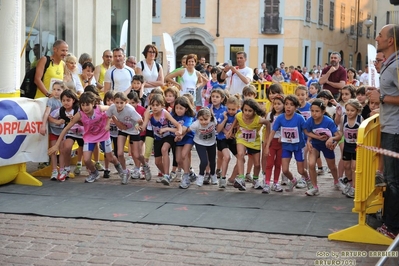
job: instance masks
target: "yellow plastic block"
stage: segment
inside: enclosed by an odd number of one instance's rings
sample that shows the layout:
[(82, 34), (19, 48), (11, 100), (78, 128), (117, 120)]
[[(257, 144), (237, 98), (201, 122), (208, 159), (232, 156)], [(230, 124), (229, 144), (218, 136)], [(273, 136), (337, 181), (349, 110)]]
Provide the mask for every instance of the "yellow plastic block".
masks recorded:
[(327, 236), (329, 240), (334, 240), (350, 242), (362, 243), (371, 244), (386, 245), (390, 245), (393, 240), (376, 231), (376, 230), (367, 225), (361, 225), (359, 224), (331, 234)]

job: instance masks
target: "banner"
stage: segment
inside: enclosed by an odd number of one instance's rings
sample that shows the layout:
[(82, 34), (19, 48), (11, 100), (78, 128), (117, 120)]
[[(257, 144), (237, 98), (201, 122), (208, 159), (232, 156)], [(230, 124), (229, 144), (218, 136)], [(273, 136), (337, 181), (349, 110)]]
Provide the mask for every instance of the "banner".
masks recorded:
[(42, 119), (48, 98), (35, 99), (35, 100), (24, 98), (2, 98), (0, 101), (0, 166), (4, 166), (14, 164), (28, 162), (48, 162), (48, 157), (47, 153), (48, 147), (48, 135), (43, 136), (39, 133), (40, 129), (43, 125)]
[(368, 52), (368, 63), (367, 61), (369, 71), (368, 80), (368, 85), (374, 87), (379, 88), (379, 74), (378, 74), (374, 64), (375, 59), (377, 54), (376, 49), (373, 45), (369, 44), (368, 44), (367, 48)]
[(164, 52), (163, 57), (164, 55), (163, 62), (164, 62), (163, 67), (165, 76), (175, 69), (176, 67), (176, 62), (175, 51), (173, 41), (171, 37), (168, 33), (163, 33), (163, 48)]

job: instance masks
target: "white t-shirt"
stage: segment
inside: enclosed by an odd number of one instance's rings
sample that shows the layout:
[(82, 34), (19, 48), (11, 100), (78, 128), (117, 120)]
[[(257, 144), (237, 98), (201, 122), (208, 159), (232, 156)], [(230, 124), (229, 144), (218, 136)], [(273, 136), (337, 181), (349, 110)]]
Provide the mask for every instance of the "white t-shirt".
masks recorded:
[(125, 105), (124, 109), (120, 112), (117, 111), (116, 107), (113, 103), (106, 112), (107, 115), (110, 119), (114, 114), (118, 120), (122, 123), (127, 126), (127, 130), (123, 130), (119, 129), (119, 131), (121, 131), (130, 135), (136, 135), (140, 134), (140, 131), (136, 128), (137, 124), (137, 121), (141, 120), (142, 118), (140, 114), (136, 111), (134, 107), (128, 104)]
[(183, 94), (187, 93), (191, 94), (196, 100), (196, 92), (198, 79), (197, 74), (197, 73), (194, 69), (194, 72), (190, 74), (186, 68), (182, 76), (182, 80), (181, 84), (182, 88), (181, 87), (182, 93)]
[[(137, 64), (137, 67), (141, 69), (144, 80), (145, 81), (150, 81), (152, 82), (157, 81), (159, 75), (158, 70), (156, 64), (156, 62), (153, 62), (152, 69), (150, 69), (150, 68), (145, 60), (143, 60)], [(144, 94), (147, 95), (155, 88), (144, 88)], [(144, 69), (142, 69), (142, 62), (144, 66)]]
[[(239, 93), (237, 94), (242, 94), (242, 91), (244, 87), (250, 83), (251, 82), (245, 83), (243, 82), (237, 74), (232, 75), (232, 71), (230, 70), (226, 73), (227, 77), (231, 77), (231, 83), (229, 87), (230, 93), (231, 94), (233, 95)], [(244, 76), (252, 81), (253, 79), (253, 71), (251, 68), (247, 67), (246, 67), (242, 69), (238, 69), (239, 72)]]
[(202, 127), (199, 122), (199, 120), (197, 120), (190, 125), (190, 130), (194, 132), (194, 139), (193, 139), (195, 143), (205, 146), (211, 146), (215, 144), (216, 140), (216, 123), (214, 122), (210, 122), (206, 127)]
[(364, 72), (360, 77), (360, 81), (359, 79), (360, 83), (362, 83), (364, 85), (368, 85), (369, 78), (367, 77), (369, 76), (368, 73)]
[[(125, 67), (121, 69), (114, 67), (116, 66), (113, 66), (105, 72), (104, 83), (110, 83), (110, 90), (114, 90), (116, 92), (123, 92), (127, 90), (131, 85), (132, 79), (135, 74), (135, 71), (131, 68), (127, 66), (123, 66)], [(113, 76), (113, 79), (111, 79), (111, 76)]]

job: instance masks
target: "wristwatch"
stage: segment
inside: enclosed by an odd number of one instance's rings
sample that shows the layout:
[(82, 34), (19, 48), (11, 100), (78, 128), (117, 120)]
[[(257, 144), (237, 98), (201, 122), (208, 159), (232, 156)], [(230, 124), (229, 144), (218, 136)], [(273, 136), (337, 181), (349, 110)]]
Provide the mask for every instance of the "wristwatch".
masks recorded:
[(379, 98), (381, 104), (384, 104), (384, 99), (386, 95), (381, 94)]

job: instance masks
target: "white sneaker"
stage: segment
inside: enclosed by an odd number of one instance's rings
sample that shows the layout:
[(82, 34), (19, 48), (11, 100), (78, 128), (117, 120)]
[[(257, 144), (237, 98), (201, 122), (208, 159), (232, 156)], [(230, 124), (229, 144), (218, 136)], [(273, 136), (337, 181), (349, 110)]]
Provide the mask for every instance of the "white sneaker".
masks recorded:
[(170, 175), (170, 182), (174, 182), (177, 177), (177, 176), (176, 172), (172, 171), (171, 170), (169, 177)]
[(131, 156), (128, 156), (125, 162), (126, 162), (126, 165), (134, 165), (134, 161)]
[(131, 178), (134, 179), (139, 179), (140, 177), (140, 169), (135, 168), (135, 170), (134, 168), (131, 172)]
[(203, 185), (204, 181), (204, 176), (202, 175), (198, 175), (196, 181), (197, 186), (201, 187)]
[(217, 185), (218, 183), (217, 175), (215, 174), (213, 175), (211, 175), (211, 184), (213, 185)]
[(54, 169), (56, 170), (53, 170), (51, 175), (50, 180), (54, 181), (57, 180), (58, 175), (58, 173), (59, 175), (58, 170)]
[(307, 186), (307, 184), (305, 180), (303, 179), (305, 178), (300, 178), (297, 183), (295, 187), (299, 189), (304, 188), (308, 187)]
[(257, 179), (253, 181), (255, 182), (254, 183), (253, 188), (258, 189), (262, 189), (263, 187), (263, 183), (261, 179)]
[(245, 176), (245, 182), (249, 182), (252, 183), (253, 179), (253, 178), (250, 173), (247, 173)]
[(176, 177), (175, 181), (178, 182), (180, 182), (182, 179), (183, 174), (182, 169), (178, 169), (176, 173)]
[(266, 183), (263, 187), (262, 193), (265, 194), (270, 194), (270, 186), (267, 184)]
[(310, 189), (305, 192), (306, 195), (311, 196), (315, 196), (319, 195), (319, 192), (318, 188), (314, 188), (314, 187)]
[(219, 188), (226, 188), (226, 179), (224, 178), (225, 179), (221, 178), (219, 180)]
[(288, 183), (288, 179), (282, 172), (281, 177), (281, 181), (282, 179), (281, 184), (282, 185), (287, 185)]
[(273, 183), (272, 190), (273, 191), (278, 192), (282, 192), (283, 190), (280, 184), (278, 183), (274, 184)]

